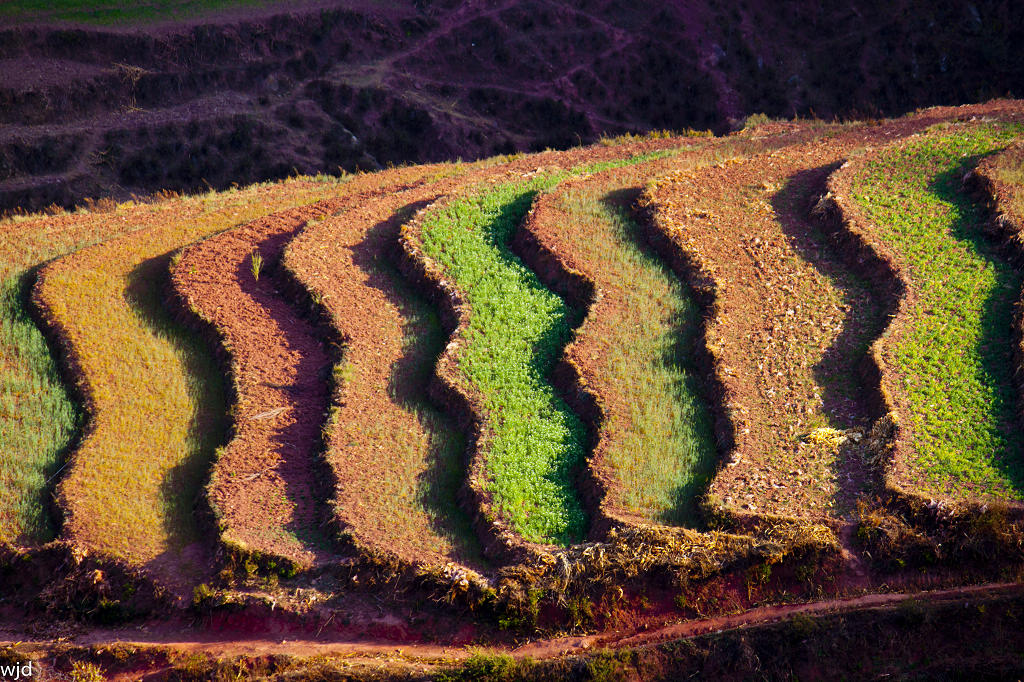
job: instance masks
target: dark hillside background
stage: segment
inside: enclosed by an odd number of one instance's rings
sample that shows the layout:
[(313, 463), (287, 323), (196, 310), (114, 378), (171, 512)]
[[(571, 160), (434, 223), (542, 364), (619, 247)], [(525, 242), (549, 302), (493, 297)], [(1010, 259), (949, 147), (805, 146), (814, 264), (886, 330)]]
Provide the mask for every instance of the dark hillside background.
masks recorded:
[(814, 116), (826, 119), (894, 115), (926, 105), (969, 103), (1024, 91), (1024, 3), (1014, 0), (963, 2), (852, 0), (841, 4), (781, 1), (509, 0), (502, 2), (397, 0), (385, 3), (342, 2), (283, 13), (238, 11), (185, 24), (106, 28), (10, 23), (0, 30), (0, 211), (74, 204), (88, 197), (219, 187), (300, 173), (376, 168), (391, 163), (468, 158), (590, 142), (600, 136), (662, 128), (729, 130), (749, 114), (763, 112), (773, 117)]

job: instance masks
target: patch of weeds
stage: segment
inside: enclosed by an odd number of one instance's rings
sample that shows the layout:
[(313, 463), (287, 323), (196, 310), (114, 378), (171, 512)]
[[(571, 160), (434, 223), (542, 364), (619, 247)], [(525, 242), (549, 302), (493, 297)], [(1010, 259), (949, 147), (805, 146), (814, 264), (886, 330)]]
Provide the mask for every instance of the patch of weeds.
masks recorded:
[(433, 679), (437, 682), (508, 682), (519, 679), (533, 666), (533, 662), (529, 659), (518, 660), (508, 654), (492, 652), (480, 650), (475, 652), (458, 667), (440, 671)]
[(72, 682), (104, 682), (106, 679), (103, 669), (96, 663), (81, 661), (73, 661), (70, 672), (70, 678)]

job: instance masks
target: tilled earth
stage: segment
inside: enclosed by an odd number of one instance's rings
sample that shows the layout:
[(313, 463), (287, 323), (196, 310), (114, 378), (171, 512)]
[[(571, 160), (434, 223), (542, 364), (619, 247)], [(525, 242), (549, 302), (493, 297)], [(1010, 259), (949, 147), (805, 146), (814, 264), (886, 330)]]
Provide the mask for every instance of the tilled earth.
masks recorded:
[[(233, 542), (307, 566), (331, 559), (331, 544), (323, 530), (322, 498), (330, 485), (316, 463), (321, 430), (330, 400), (328, 379), (333, 363), (323, 339), (278, 290), (274, 276), (264, 269), (258, 277), (252, 271), (253, 254), (259, 254), (269, 270), (277, 264), (287, 243), (307, 221), (330, 214), (330, 200), (322, 204), (289, 210), (218, 235), (185, 250), (173, 271), (173, 286), (189, 307), (215, 326), (229, 355), (236, 396), (233, 438), (218, 457), (209, 490), (210, 502), (226, 527), (225, 535)], [(363, 190), (362, 200), (371, 200), (389, 188), (415, 179), (423, 170), (406, 169), (373, 179), (374, 188), (359, 188), (367, 176), (356, 178), (348, 191)]]
[[(716, 358), (715, 374), (726, 392), (721, 398), (732, 425), (735, 446), (711, 487), (710, 492), (747, 518), (760, 513), (816, 518), (848, 515), (855, 501), (872, 485), (863, 453), (866, 431), (876, 417), (870, 391), (860, 376), (860, 365), (872, 340), (885, 328), (880, 305), (870, 284), (859, 277), (828, 242), (820, 226), (807, 215), (824, 188), (828, 176), (852, 151), (915, 133), (956, 110), (932, 110), (929, 114), (874, 126), (862, 126), (813, 142), (704, 170), (680, 172), (660, 179), (649, 197), (657, 206), (659, 226), (669, 233), (715, 290), (715, 310), (705, 330), (708, 347)], [(963, 114), (984, 114), (985, 106)]]

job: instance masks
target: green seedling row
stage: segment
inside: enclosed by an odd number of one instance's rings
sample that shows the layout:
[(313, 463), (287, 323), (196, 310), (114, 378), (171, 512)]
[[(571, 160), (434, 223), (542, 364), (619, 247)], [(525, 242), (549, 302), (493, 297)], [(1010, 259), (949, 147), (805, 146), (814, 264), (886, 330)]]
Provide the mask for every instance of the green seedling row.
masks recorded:
[(938, 491), (966, 496), (979, 491), (1001, 497), (1020, 497), (1024, 487), (1024, 442), (1015, 414), (1018, 397), (1013, 382), (1014, 369), (1011, 353), (1013, 308), (1021, 293), (1021, 276), (1001, 256), (979, 229), (984, 217), (961, 190), (962, 176), (983, 156), (1005, 147), (1022, 130), (1018, 127), (988, 126), (935, 135), (879, 154), (853, 182), (853, 196), (886, 242), (905, 259), (918, 298), (906, 327), (886, 352), (898, 375), (899, 388), (910, 404), (911, 465)]
[[(458, 358), (461, 371), (483, 397), (491, 428), (490, 438), (482, 445), (488, 479), (487, 486), (500, 513), (528, 540), (566, 545), (582, 538), (588, 521), (575, 489), (574, 477), (583, 461), (586, 438), (584, 426), (547, 379), (570, 337), (575, 319), (563, 300), (542, 285), (535, 274), (510, 251), (509, 241), (527, 213), (536, 194), (556, 185), (567, 173), (549, 173), (518, 183), (506, 183), (460, 198), (429, 213), (423, 222), (423, 247), (426, 254), (440, 263), (464, 294), (472, 312), (465, 336), (466, 344)], [(665, 156), (663, 152), (575, 168), (573, 173), (590, 173)]]

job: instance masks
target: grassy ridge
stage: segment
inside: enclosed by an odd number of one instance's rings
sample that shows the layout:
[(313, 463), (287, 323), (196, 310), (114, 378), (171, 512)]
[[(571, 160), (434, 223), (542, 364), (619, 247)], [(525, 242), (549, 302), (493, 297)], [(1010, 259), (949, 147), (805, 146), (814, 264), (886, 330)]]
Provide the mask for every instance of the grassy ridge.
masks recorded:
[[(482, 393), (492, 431), (488, 442), (481, 444), (489, 479), (487, 486), (498, 509), (527, 540), (567, 544), (582, 538), (587, 518), (573, 486), (573, 474), (584, 458), (585, 428), (546, 379), (571, 335), (573, 318), (565, 303), (541, 284), (537, 278), (509, 249), (508, 242), (527, 212), (537, 192), (554, 187), (567, 173), (550, 173), (523, 182), (501, 184), (458, 199), (428, 214), (422, 224), (423, 251), (440, 264), (463, 292), (472, 311), (459, 366), (468, 380)], [(575, 173), (595, 172), (672, 154), (664, 151), (574, 168)]]
[(912, 464), (930, 488), (957, 495), (983, 492), (1002, 497), (1019, 497), (1024, 489), (1024, 438), (1015, 423), (1016, 393), (1012, 384), (1011, 337), (1012, 310), (1021, 287), (1021, 276), (999, 257), (975, 227), (983, 218), (959, 188), (962, 176), (978, 157), (1005, 147), (1020, 128), (993, 126), (964, 129), (930, 137), (879, 154), (853, 182), (853, 195), (886, 242), (894, 247), (908, 263), (917, 299), (906, 329), (886, 350), (887, 359), (896, 368), (911, 409)]
[(498, 508), (527, 539), (565, 544), (578, 540), (584, 532), (586, 517), (572, 485), (572, 473), (582, 460), (585, 437), (583, 425), (545, 379), (571, 334), (570, 312), (562, 300), (542, 286), (534, 274), (513, 255), (506, 244), (528, 210), (536, 192), (557, 183), (557, 176), (544, 176), (524, 184), (502, 184), (485, 193), (463, 198), (429, 215), (423, 226), (424, 251), (439, 262), (465, 292), (472, 312), (466, 336), (468, 343), (459, 359), (460, 369), (484, 396), (493, 429), (490, 441), (484, 444), (489, 489)]
[(57, 367), (44, 338), (29, 314), (27, 304), (32, 278), (30, 270), (49, 260), (121, 234), (141, 229), (144, 225), (125, 217), (154, 209), (129, 202), (117, 206), (113, 213), (81, 211), (54, 215), (13, 218), (0, 223), (0, 393), (0, 491), (0, 541), (34, 544), (54, 539), (56, 530), (47, 510), (49, 487), (61, 472), (62, 458), (80, 421), (80, 414), (65, 390)]
[[(94, 229), (58, 231), (52, 229), (54, 221), (40, 218), (26, 224), (5, 226), (4, 238), (0, 245), (0, 491), (0, 540), (25, 544), (41, 543), (53, 539), (56, 530), (46, 509), (45, 491), (47, 482), (59, 472), (61, 456), (78, 424), (79, 414), (62, 385), (57, 367), (42, 335), (30, 317), (25, 305), (30, 278), (27, 270), (41, 262), (86, 245), (105, 236), (104, 229), (96, 220)], [(111, 233), (121, 229), (121, 225), (112, 224), (105, 231)]]
[(584, 187), (558, 196), (556, 205), (569, 221), (562, 231), (571, 237), (575, 251), (586, 262), (596, 263), (616, 281), (615, 297), (621, 299), (603, 323), (598, 343), (601, 349), (602, 371), (629, 412), (626, 427), (611, 440), (605, 456), (622, 487), (620, 502), (628, 509), (662, 523), (692, 523), (692, 501), (713, 473), (716, 454), (709, 416), (693, 385), (692, 367), (687, 364), (686, 349), (691, 348), (699, 331), (699, 310), (671, 270), (638, 242), (638, 228), (627, 211), (601, 199), (613, 187)]

